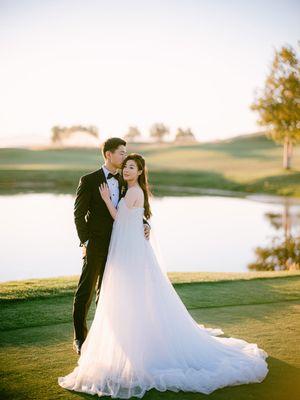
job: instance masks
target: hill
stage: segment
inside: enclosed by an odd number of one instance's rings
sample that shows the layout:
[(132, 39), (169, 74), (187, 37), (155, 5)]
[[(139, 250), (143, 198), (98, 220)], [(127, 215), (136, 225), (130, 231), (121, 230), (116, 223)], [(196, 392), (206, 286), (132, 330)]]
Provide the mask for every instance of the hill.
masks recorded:
[[(282, 147), (260, 134), (239, 136), (216, 142), (197, 143), (185, 146), (167, 143), (162, 144), (144, 143), (133, 143), (128, 145), (128, 152), (138, 152), (145, 156), (150, 173), (150, 181), (154, 187), (154, 192), (176, 192), (184, 193), (183, 187), (188, 191), (192, 189), (200, 190), (207, 189), (223, 190), (250, 193), (257, 192), (300, 197), (300, 146), (294, 147), (293, 168), (287, 171), (282, 168)], [(47, 148), (35, 150), (31, 149), (9, 148), (1, 148), (0, 153), (0, 188), (1, 192), (32, 190), (61, 191), (73, 192), (81, 175), (98, 168), (102, 164), (103, 160), (99, 149), (51, 149)]]

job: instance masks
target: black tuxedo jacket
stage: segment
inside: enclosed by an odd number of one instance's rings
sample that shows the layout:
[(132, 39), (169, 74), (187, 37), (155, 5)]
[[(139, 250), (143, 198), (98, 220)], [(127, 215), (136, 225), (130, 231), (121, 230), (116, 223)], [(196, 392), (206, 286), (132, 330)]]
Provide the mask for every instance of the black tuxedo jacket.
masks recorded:
[[(93, 238), (97, 238), (101, 239), (105, 242), (109, 241), (111, 236), (112, 226), (114, 221), (107, 207), (100, 194), (99, 189), (100, 184), (105, 182), (107, 183), (103, 169), (101, 168), (81, 177), (77, 188), (74, 209), (74, 215), (75, 223), (80, 242), (80, 246), (89, 239)], [(127, 188), (126, 182), (121, 178), (119, 182), (119, 200), (125, 195)], [(144, 217), (144, 223), (148, 223)]]

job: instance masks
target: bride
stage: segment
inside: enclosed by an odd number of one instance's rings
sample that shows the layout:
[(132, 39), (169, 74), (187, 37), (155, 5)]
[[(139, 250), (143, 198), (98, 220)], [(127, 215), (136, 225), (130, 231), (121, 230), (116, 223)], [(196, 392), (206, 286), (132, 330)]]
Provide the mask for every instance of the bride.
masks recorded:
[(98, 304), (91, 327), (81, 349), (81, 354), (77, 365), (71, 373), (58, 379), (59, 385), (66, 389), (115, 398), (143, 397), (146, 391), (154, 388), (160, 391), (187, 391), (208, 394), (223, 387), (263, 381), (268, 372), (268, 366), (265, 360), (268, 354), (253, 343), (249, 343), (241, 339), (220, 337), (224, 332), (220, 329), (206, 328), (192, 318), (161, 267), (151, 243), (144, 238), (143, 223), (143, 216), (149, 219), (151, 215), (145, 158), (138, 154), (130, 154), (125, 159), (122, 166), (122, 174), (127, 183), (128, 189), (125, 196), (120, 199), (117, 210), (111, 201), (107, 184), (100, 185), (99, 191), (114, 219), (112, 235)]

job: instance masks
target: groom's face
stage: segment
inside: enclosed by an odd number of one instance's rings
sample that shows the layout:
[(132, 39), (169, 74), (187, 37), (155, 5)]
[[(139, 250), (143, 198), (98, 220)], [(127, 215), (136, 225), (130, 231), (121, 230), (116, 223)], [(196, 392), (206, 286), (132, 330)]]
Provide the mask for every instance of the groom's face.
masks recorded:
[(113, 152), (109, 152), (108, 155), (110, 161), (112, 165), (116, 168), (121, 168), (123, 162), (126, 157), (126, 146), (122, 145), (118, 146)]

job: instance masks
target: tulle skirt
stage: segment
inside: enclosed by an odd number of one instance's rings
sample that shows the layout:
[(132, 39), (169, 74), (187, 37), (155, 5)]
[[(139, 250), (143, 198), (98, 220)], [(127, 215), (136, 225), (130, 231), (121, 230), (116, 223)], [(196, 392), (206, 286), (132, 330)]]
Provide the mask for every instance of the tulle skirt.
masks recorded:
[(159, 391), (186, 391), (208, 394), (219, 388), (230, 386), (262, 381), (268, 373), (267, 354), (254, 343), (249, 343), (241, 339), (220, 337), (224, 332), (220, 329), (207, 328), (193, 319), (177, 294), (167, 276), (160, 267), (151, 245), (144, 237), (141, 223), (142, 209), (124, 210), (123, 219), (115, 221), (98, 304), (92, 324), (86, 339), (83, 344), (77, 367), (68, 375), (58, 378), (58, 382), (61, 387), (71, 390), (115, 398), (143, 397), (145, 392), (153, 388)]

